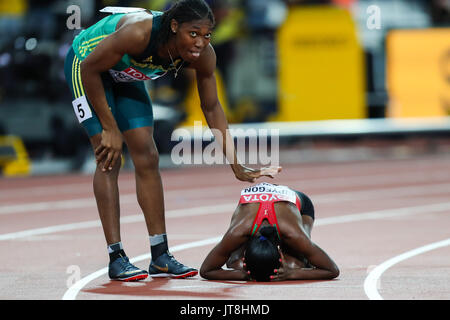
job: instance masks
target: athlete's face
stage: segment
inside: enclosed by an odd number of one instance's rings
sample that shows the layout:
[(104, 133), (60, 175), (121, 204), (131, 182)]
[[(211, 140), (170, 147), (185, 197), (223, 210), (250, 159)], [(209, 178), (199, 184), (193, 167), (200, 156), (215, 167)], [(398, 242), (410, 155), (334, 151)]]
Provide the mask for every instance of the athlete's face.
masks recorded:
[(213, 27), (211, 23), (207, 18), (203, 20), (197, 20), (190, 22), (179, 24), (174, 20), (172, 20), (172, 31), (175, 32), (177, 51), (183, 60), (193, 63), (198, 59), (203, 51), (210, 43), (212, 30)]

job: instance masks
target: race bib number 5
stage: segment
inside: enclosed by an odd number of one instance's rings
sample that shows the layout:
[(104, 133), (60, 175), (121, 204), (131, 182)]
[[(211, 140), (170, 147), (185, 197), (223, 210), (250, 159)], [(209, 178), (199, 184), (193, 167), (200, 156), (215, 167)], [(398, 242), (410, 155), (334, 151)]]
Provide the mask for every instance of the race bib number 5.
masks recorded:
[(86, 96), (82, 96), (72, 101), (72, 104), (76, 115), (78, 120), (80, 123), (92, 117), (92, 113), (87, 101)]

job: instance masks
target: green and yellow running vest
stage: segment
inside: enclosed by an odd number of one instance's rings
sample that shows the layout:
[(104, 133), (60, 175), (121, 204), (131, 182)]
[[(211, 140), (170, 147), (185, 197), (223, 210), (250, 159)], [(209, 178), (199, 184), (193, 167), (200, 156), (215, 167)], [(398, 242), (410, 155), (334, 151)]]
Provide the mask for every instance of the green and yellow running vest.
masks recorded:
[[(160, 64), (153, 63), (153, 57), (152, 53), (156, 53), (155, 40), (157, 34), (160, 28), (161, 22), (162, 12), (156, 11), (150, 11), (153, 16), (153, 23), (150, 41), (145, 52), (151, 53), (141, 61), (136, 61), (126, 53), (117, 64), (108, 71), (115, 82), (123, 82), (142, 81), (159, 78), (170, 70), (175, 69), (182, 60), (177, 58), (173, 65), (165, 67)], [(102, 19), (95, 24), (84, 30), (74, 39), (72, 47), (78, 59), (82, 61), (91, 53), (102, 40), (111, 34), (116, 31), (116, 26), (119, 21), (126, 13), (116, 13), (108, 16)]]

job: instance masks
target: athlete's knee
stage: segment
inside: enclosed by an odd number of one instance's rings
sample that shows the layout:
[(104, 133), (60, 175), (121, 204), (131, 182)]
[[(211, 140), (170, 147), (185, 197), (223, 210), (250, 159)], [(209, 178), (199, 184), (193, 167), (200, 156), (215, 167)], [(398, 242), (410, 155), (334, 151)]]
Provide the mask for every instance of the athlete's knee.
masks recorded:
[(119, 157), (114, 164), (112, 168), (112, 169), (104, 171), (104, 169), (103, 171), (104, 166), (103, 162), (101, 162), (97, 163), (95, 172), (94, 179), (102, 179), (100, 180), (106, 179), (109, 181), (117, 181), (122, 164), (122, 159), (123, 158)]
[(159, 154), (156, 146), (152, 136), (153, 132), (152, 128), (147, 127), (143, 127), (124, 132), (125, 139), (132, 159), (137, 173), (144, 173), (150, 171), (158, 170), (159, 164)]
[(135, 168), (137, 172), (144, 172), (158, 170), (159, 166), (159, 154), (157, 150), (154, 146), (149, 145), (136, 153), (132, 156)]

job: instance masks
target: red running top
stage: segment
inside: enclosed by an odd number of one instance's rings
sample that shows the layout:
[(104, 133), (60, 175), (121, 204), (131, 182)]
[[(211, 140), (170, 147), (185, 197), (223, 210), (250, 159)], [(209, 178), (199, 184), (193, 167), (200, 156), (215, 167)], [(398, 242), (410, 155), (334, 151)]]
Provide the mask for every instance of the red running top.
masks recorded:
[(294, 191), (286, 186), (275, 185), (264, 182), (244, 189), (241, 192), (239, 204), (256, 203), (260, 203), (259, 208), (252, 226), (252, 236), (256, 233), (262, 224), (263, 220), (267, 219), (270, 224), (276, 227), (279, 238), (281, 233), (278, 224), (274, 207), (275, 202), (286, 201), (295, 204), (300, 212), (301, 206), (299, 198)]

